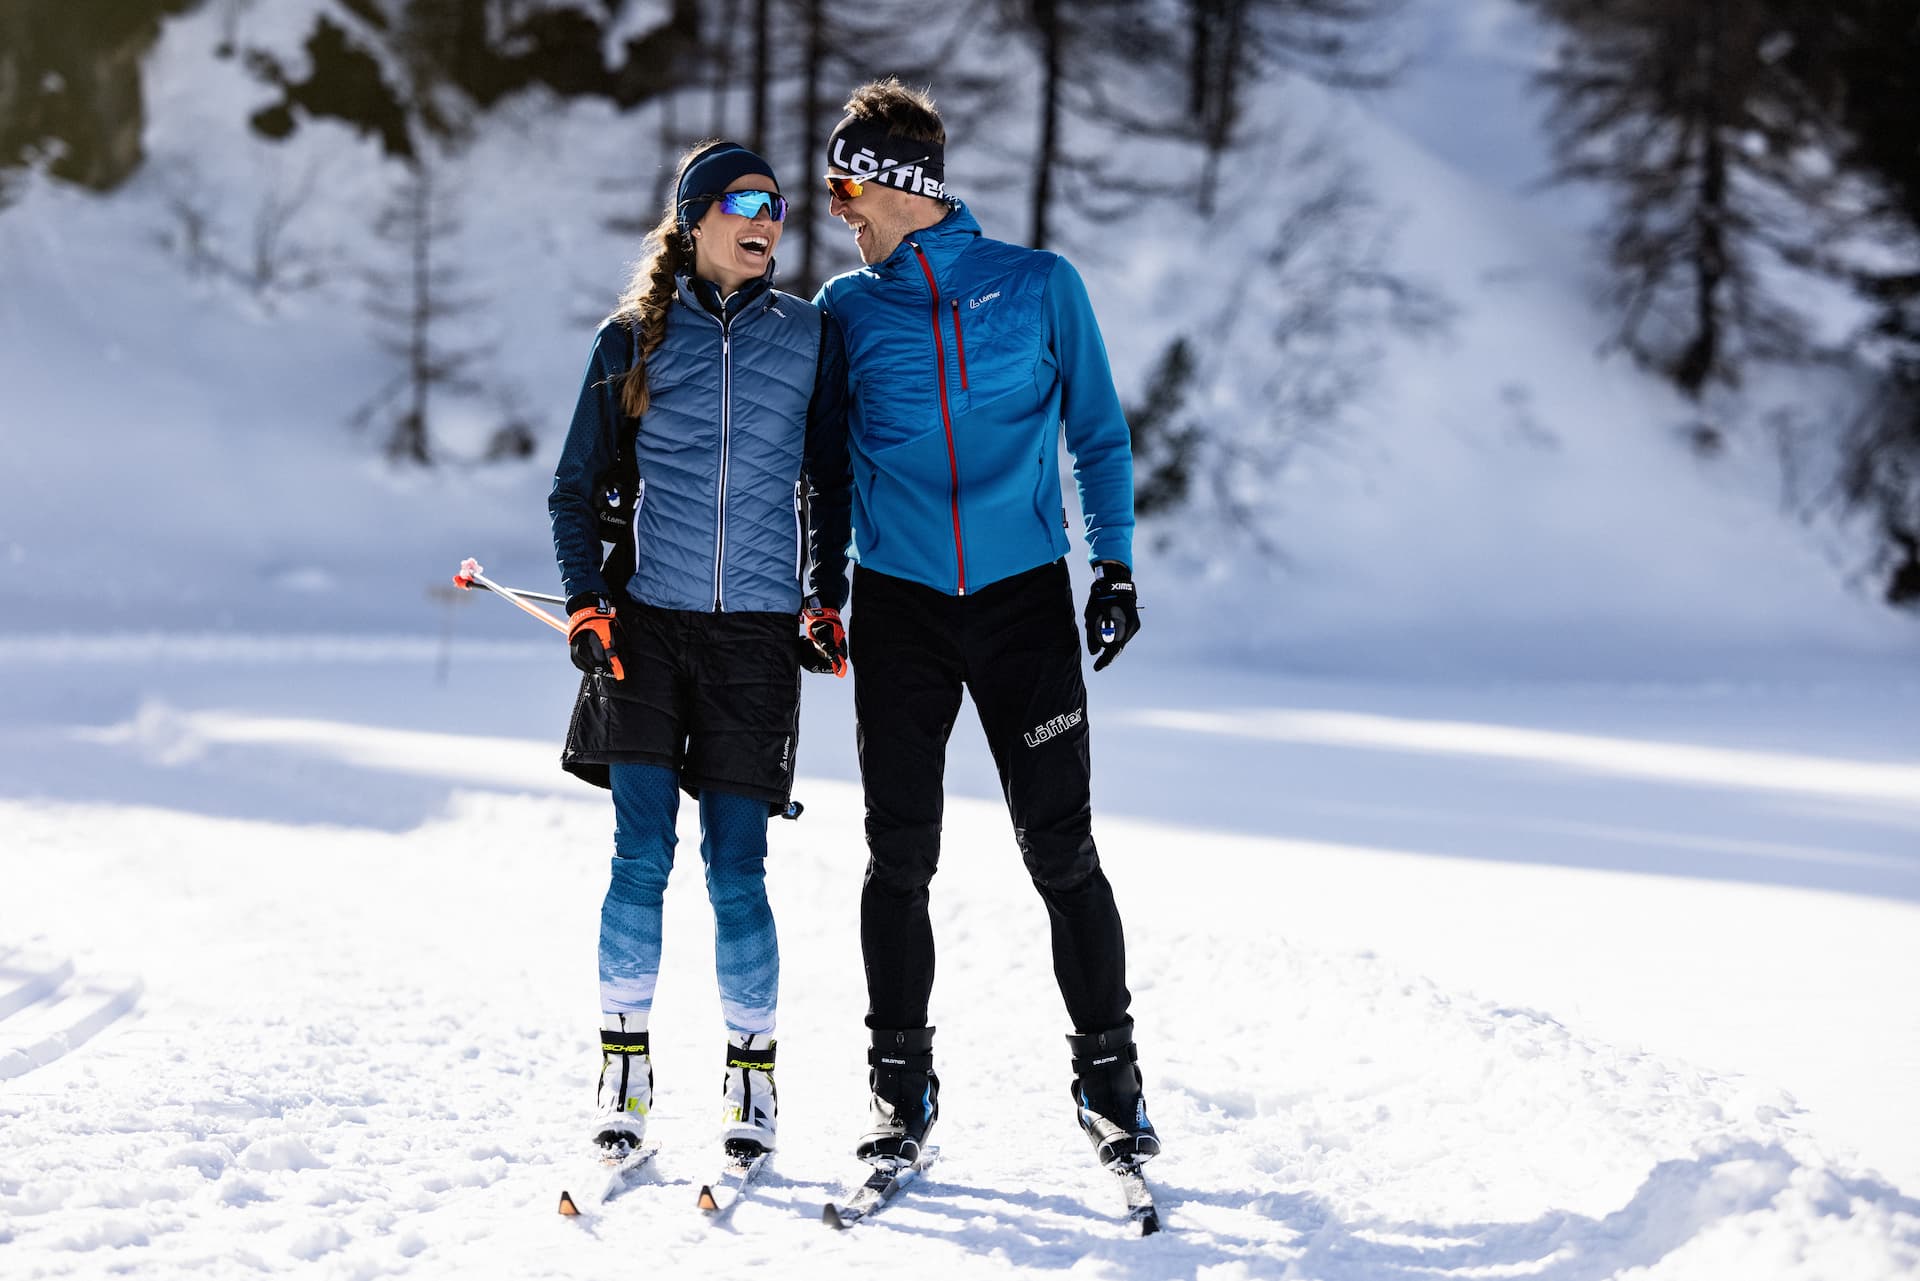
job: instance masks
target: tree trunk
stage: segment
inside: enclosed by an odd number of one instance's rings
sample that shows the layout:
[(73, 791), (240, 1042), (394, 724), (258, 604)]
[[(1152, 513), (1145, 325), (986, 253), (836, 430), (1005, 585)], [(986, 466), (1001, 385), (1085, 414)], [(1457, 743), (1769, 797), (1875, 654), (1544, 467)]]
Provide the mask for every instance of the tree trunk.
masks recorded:
[(709, 134), (718, 137), (728, 137), (729, 96), (733, 87), (733, 56), (738, 15), (738, 0), (724, 0), (716, 30), (715, 41), (710, 53), (713, 78), (711, 88)]
[[(826, 127), (821, 117), (821, 75), (827, 54), (825, 0), (805, 0), (805, 72), (803, 93), (801, 146), (804, 173), (813, 173), (824, 148)], [(803, 245), (798, 284), (808, 294), (817, 286), (816, 267), (816, 243), (819, 238), (818, 192), (821, 183), (811, 179), (802, 182), (798, 188), (800, 195), (797, 205)]]
[(1728, 157), (1722, 128), (1729, 115), (1722, 46), (1727, 37), (1722, 0), (1712, 0), (1704, 16), (1707, 27), (1701, 34), (1702, 77), (1698, 109), (1701, 134), (1700, 187), (1694, 214), (1697, 240), (1693, 256), (1695, 333), (1674, 366), (1674, 380), (1685, 393), (1696, 399), (1721, 362), (1722, 291), (1730, 271), (1728, 236)]
[(1034, 164), (1029, 243), (1035, 249), (1046, 248), (1049, 236), (1048, 216), (1052, 197), (1052, 178), (1059, 151), (1060, 96), (1063, 55), (1063, 32), (1056, 0), (1033, 0), (1030, 10), (1036, 31), (1041, 39), (1042, 76), (1041, 95), (1041, 131)]
[(412, 310), (409, 336), (410, 407), (397, 426), (389, 450), (391, 456), (424, 465), (430, 462), (427, 425), (432, 377), (430, 332), (433, 309), (432, 286), (432, 238), (433, 232), (431, 180), (425, 163), (414, 162), (411, 207)]
[(752, 69), (750, 145), (758, 154), (766, 155), (770, 147), (769, 124), (769, 86), (772, 76), (771, 49), (771, 0), (754, 0), (754, 21)]

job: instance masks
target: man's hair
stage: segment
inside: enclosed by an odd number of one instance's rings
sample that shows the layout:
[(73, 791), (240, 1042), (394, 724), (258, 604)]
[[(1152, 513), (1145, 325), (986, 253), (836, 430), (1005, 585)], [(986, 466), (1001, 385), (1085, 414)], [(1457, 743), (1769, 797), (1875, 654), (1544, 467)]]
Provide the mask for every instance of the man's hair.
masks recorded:
[(946, 142), (944, 126), (929, 92), (907, 88), (895, 75), (861, 85), (853, 90), (845, 106), (846, 112), (855, 119), (880, 125), (891, 135), (944, 146)]

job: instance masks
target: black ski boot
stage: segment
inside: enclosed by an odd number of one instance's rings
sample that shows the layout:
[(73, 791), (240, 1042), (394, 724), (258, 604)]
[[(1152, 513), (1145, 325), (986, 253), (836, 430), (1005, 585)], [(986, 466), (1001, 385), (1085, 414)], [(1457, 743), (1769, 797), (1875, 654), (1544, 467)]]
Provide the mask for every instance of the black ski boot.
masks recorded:
[(912, 1163), (919, 1158), (925, 1139), (938, 1113), (938, 1079), (932, 1068), (931, 1044), (934, 1028), (874, 1029), (869, 1053), (871, 1097), (870, 1104), (870, 1128), (857, 1145), (856, 1154), (861, 1160)]
[(1161, 1147), (1146, 1112), (1133, 1036), (1133, 1024), (1129, 1022), (1107, 1031), (1066, 1037), (1073, 1055), (1072, 1065), (1076, 1078), (1070, 1090), (1077, 1106), (1077, 1119), (1093, 1144), (1101, 1165), (1137, 1164), (1157, 1154)]

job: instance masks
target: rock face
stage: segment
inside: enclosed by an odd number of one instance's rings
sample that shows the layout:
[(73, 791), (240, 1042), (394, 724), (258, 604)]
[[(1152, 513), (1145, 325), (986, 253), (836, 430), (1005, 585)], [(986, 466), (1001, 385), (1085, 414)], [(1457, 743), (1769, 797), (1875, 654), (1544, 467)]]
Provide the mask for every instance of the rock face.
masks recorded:
[[(607, 30), (626, 0), (604, 5), (599, 17), (571, 8), (535, 9), (504, 29), (490, 28), (483, 5), (414, 0), (395, 6), (390, 19), (381, 8), (347, 0), (334, 12), (321, 11), (299, 51), (222, 47), (221, 56), (242, 55), (265, 87), (279, 91), (252, 118), (258, 132), (277, 139), (293, 132), (301, 118), (333, 117), (379, 137), (389, 154), (411, 156), (415, 123), (434, 131), (445, 126), (395, 76), (395, 68), (412, 68), (414, 76), (450, 86), (482, 109), (520, 89), (540, 83), (565, 96), (601, 96), (627, 108), (676, 86), (690, 76), (700, 44), (701, 14), (694, 0), (675, 0), (655, 26), (625, 40), (618, 62), (602, 56)], [(99, 192), (112, 191), (140, 166), (145, 122), (141, 62), (157, 40), (163, 20), (199, 7), (204, 0), (5, 0), (0, 5), (0, 200), (10, 173), (43, 161), (52, 175)], [(283, 58), (303, 67), (297, 74), (284, 69)]]
[(279, 140), (293, 134), (304, 119), (332, 118), (379, 139), (389, 156), (413, 157), (422, 132), (445, 136), (459, 131), (458, 114), (446, 115), (438, 91), (449, 90), (481, 112), (510, 94), (538, 84), (563, 97), (603, 97), (624, 110), (691, 81), (703, 52), (701, 10), (695, 0), (675, 0), (654, 26), (625, 40), (618, 60), (610, 63), (604, 50), (628, 0), (604, 0), (597, 14), (572, 7), (535, 7), (505, 21), (481, 4), (447, 0), (398, 0), (383, 10), (358, 0), (342, 0), (338, 11), (318, 13), (296, 59), (285, 50), (247, 48), (245, 58), (252, 73), (279, 95), (252, 114), (251, 124), (263, 136)]
[(112, 190), (140, 165), (145, 124), (140, 62), (158, 36), (161, 18), (193, 8), (199, 0), (17, 0), (0, 7), (0, 175), (45, 156), (53, 175), (98, 191)]

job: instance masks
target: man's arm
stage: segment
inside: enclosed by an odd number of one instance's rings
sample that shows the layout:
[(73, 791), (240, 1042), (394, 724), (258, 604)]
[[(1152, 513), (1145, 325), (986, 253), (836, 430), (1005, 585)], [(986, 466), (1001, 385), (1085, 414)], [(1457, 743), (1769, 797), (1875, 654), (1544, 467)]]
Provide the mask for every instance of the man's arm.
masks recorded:
[(823, 309), (820, 355), (807, 420), (803, 467), (808, 491), (808, 581), (802, 586), (806, 596), (817, 597), (822, 605), (838, 609), (844, 607), (848, 594), (847, 581), (851, 477), (847, 437), (847, 364), (843, 337), (837, 321)]
[(1083, 282), (1077, 270), (1065, 258), (1057, 258), (1044, 293), (1049, 343), (1061, 370), (1063, 424), (1081, 504), (1091, 559), (1131, 565), (1134, 524), (1131, 436), (1113, 381), (1107, 353)]

